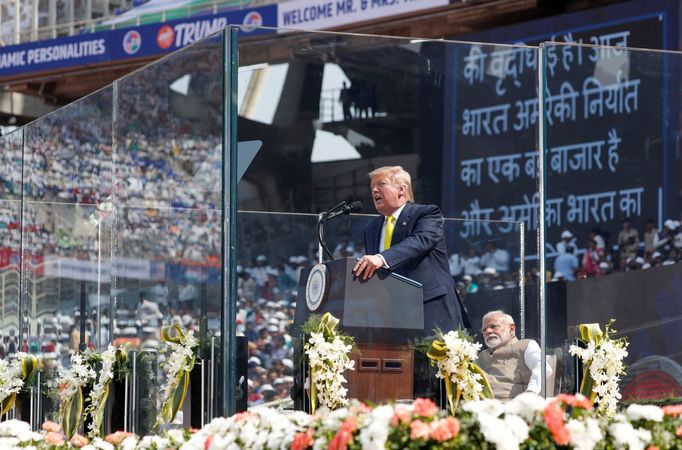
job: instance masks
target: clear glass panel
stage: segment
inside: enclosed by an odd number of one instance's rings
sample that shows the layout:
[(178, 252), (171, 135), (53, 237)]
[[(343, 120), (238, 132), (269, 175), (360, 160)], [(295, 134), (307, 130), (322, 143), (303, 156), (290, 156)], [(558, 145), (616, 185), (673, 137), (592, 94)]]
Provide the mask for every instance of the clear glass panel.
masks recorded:
[(140, 364), (139, 371), (134, 374), (140, 408), (132, 419), (132, 431), (142, 434), (148, 432), (155, 420), (157, 384), (153, 376), (163, 359), (158, 353), (161, 326), (177, 323), (188, 330), (193, 330), (202, 343), (200, 362), (183, 413), (175, 420), (187, 426), (199, 427), (214, 415), (221, 414), (214, 408), (217, 395), (208, 379), (217, 370), (213, 356), (220, 350), (221, 288), (222, 148), (223, 90), (223, 46), (221, 34), (175, 53), (116, 82), (114, 123), (115, 145), (113, 151), (115, 164), (112, 244), (114, 291), (111, 300), (114, 309), (112, 335), (114, 343), (129, 342)]
[(681, 356), (679, 350), (681, 293), (679, 262), (682, 237), (680, 232), (681, 176), (679, 145), (680, 104), (681, 96), (678, 79), (682, 58), (680, 54), (626, 49), (624, 36), (610, 36), (616, 47), (592, 47), (573, 45), (544, 44), (545, 111), (544, 115), (545, 221), (547, 268), (558, 281), (548, 283), (546, 290), (548, 340), (546, 352), (558, 355), (557, 363), (565, 373), (560, 390), (574, 390), (577, 376), (573, 360), (567, 356), (567, 345), (575, 336), (575, 327), (581, 323), (596, 322), (603, 327), (612, 318), (618, 336), (630, 339), (627, 376), (623, 378), (620, 385), (624, 401), (682, 394)]
[[(110, 276), (109, 251), (110, 222), (98, 220), (106, 210), (103, 206), (111, 192), (112, 88), (105, 88), (25, 127), (24, 142), (22, 233), (22, 270), (25, 276), (22, 288), (22, 350), (42, 356), (41, 382), (45, 383), (56, 377), (60, 368), (69, 366), (71, 354), (86, 348), (98, 348), (109, 343), (105, 323), (107, 314), (99, 308), (101, 299), (109, 299)], [(58, 407), (44, 394), (42, 406), (42, 417), (53, 417)], [(44, 383), (39, 388), (45, 394)]]
[(21, 178), (22, 156), (22, 142), (23, 130), (19, 130), (0, 138), (0, 236), (2, 240), (0, 251), (0, 358), (5, 359), (13, 357), (16, 352), (20, 350), (20, 336), (21, 324), (19, 306), (20, 273), (21, 229)]
[[(239, 277), (237, 331), (248, 339), (248, 406), (267, 404), (290, 408), (292, 396), (299, 406), (300, 383), (295, 381), (299, 375), (300, 346), (298, 338), (306, 309), (306, 289), (311, 268), (318, 260), (318, 215), (240, 211), (238, 215), (239, 257), (238, 273)], [(464, 221), (447, 218), (445, 232), (453, 284), (457, 287), (468, 311), (472, 327), (468, 331), (482, 343), (479, 331), (483, 314), (492, 310), (502, 309), (512, 315), (519, 326), (519, 337), (538, 337), (536, 298), (535, 291), (525, 298), (517, 279), (522, 271), (521, 241), (518, 223)], [(344, 287), (335, 282), (336, 265), (348, 258), (353, 262), (364, 254), (364, 230), (377, 216), (354, 215), (329, 220), (323, 228), (323, 237), (335, 260), (332, 264), (326, 259), (331, 275), (328, 304), (333, 310), (335, 298)], [(414, 388), (422, 395), (437, 396), (438, 386), (431, 383), (434, 374), (422, 354), (416, 352), (413, 356), (417, 374)], [(358, 332), (356, 337), (365, 347), (367, 336), (378, 343), (385, 337), (380, 334), (368, 335), (354, 326), (347, 304), (340, 311), (341, 327), (347, 331)], [(476, 241), (461, 238), (466, 227), (485, 227), (491, 229), (491, 239)], [(415, 343), (425, 336), (425, 330), (403, 330), (398, 339), (387, 334), (394, 344)], [(495, 259), (500, 271), (484, 267), (481, 261), (492, 245), (496, 245)], [(350, 380), (351, 392), (357, 389), (357, 380)], [(358, 293), (348, 292), (351, 288), (346, 284), (347, 300)], [(372, 354), (366, 347), (358, 358)], [(517, 232), (500, 233), (509, 227)], [(471, 249), (475, 254), (461, 254)]]
[[(479, 291), (471, 298), (496, 298), (509, 310), (519, 303), (518, 271), (521, 253), (530, 256), (524, 267), (530, 269), (537, 257), (538, 200), (536, 187), (537, 53), (535, 48), (320, 33), (290, 34), (266, 53), (258, 42), (239, 43), (238, 109), (238, 141), (261, 140), (263, 144), (238, 186), (239, 210), (313, 213), (304, 233), (288, 222), (283, 236), (274, 222), (268, 228), (250, 227), (257, 238), (245, 238), (240, 256), (242, 268), (258, 266), (257, 253), (247, 249), (272, 246), (275, 256), (296, 265), (306, 257), (304, 266), (315, 259), (316, 242), (315, 215), (343, 201), (362, 200), (366, 212), (373, 211), (368, 172), (385, 165), (402, 165), (411, 175), (418, 203), (439, 205), (446, 216), (464, 218), (466, 222), (448, 224), (448, 243), (461, 256), (471, 250), (480, 259), (495, 243), (509, 258), (500, 277), (481, 276)], [(337, 256), (363, 254), (362, 219), (354, 217), (353, 221), (330, 222), (325, 232), (331, 252)], [(252, 354), (262, 352), (265, 341), (250, 343)], [(528, 329), (539, 330), (537, 310)], [(518, 222), (524, 223), (524, 240), (520, 240)], [(277, 232), (277, 246), (265, 237)], [(264, 253), (270, 266), (279, 261)], [(480, 328), (481, 313), (474, 327)], [(486, 303), (474, 304), (483, 310)], [(300, 219), (292, 220), (299, 227)]]

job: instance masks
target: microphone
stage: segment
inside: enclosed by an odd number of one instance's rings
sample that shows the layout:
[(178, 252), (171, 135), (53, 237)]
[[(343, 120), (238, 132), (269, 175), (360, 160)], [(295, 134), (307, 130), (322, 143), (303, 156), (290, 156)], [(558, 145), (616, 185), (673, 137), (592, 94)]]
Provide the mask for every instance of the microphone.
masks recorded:
[(362, 210), (363, 206), (362, 201), (355, 201), (349, 204), (344, 203), (337, 207), (333, 209), (327, 214), (325, 216), (322, 220), (325, 221), (331, 219), (340, 215), (345, 215)]
[(318, 237), (318, 241), (321, 249), (320, 254), (320, 263), (322, 263), (322, 252), (327, 255), (333, 261), (333, 257), (326, 245), (323, 238), (323, 226), (326, 221), (340, 215), (346, 215), (362, 209), (363, 205), (361, 201), (355, 201), (349, 204), (345, 201), (343, 201), (323, 214), (319, 220), (317, 228)]

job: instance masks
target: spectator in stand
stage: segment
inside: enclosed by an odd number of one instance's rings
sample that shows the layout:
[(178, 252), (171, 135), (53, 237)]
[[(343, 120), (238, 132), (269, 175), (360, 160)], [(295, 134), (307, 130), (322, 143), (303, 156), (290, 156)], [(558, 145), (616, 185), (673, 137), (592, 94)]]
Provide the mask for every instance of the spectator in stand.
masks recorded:
[(554, 264), (555, 275), (557, 273), (561, 273), (566, 281), (575, 281), (575, 273), (579, 266), (578, 258), (573, 254), (574, 250), (573, 246), (567, 245), (564, 253), (559, 254), (556, 258)]
[(606, 238), (609, 234), (598, 228), (594, 228), (590, 231), (589, 236), (590, 240), (595, 240), (597, 249), (602, 252), (601, 253), (603, 257), (606, 255)]
[(474, 247), (470, 247), (467, 255), (463, 257), (463, 261), (464, 271), (465, 275), (474, 276), (478, 276), (481, 272), (481, 260), (480, 256), (476, 253), (476, 249)]
[(657, 251), (655, 251), (650, 255), (649, 262), (651, 267), (661, 266), (662, 264), (662, 260), (661, 253)]
[(681, 221), (674, 221), (673, 225), (676, 227), (674, 241), (674, 246), (678, 251), (679, 252), (682, 247), (682, 228), (680, 222)]
[(449, 263), (450, 273), (453, 278), (455, 278), (462, 274), (464, 267), (464, 263), (463, 259), (459, 253), (453, 253), (449, 259)]
[(637, 257), (637, 251), (639, 247), (639, 232), (633, 227), (629, 218), (625, 218), (623, 221), (622, 228), (618, 236), (618, 240), (617, 244), (620, 251), (620, 267), (624, 269), (628, 260), (628, 259)]
[(486, 244), (486, 251), (481, 258), (481, 265), (486, 268), (494, 268), (497, 273), (505, 273), (509, 271), (510, 259), (509, 252), (503, 249), (497, 247), (496, 243), (493, 241), (488, 241)]
[(645, 261), (642, 257), (636, 256), (638, 257), (630, 257), (626, 262), (626, 271), (640, 270), (642, 269), (645, 263)]
[(599, 264), (599, 274), (597, 275), (601, 276), (610, 274), (611, 270), (611, 267), (609, 263), (605, 261), (604, 261)]
[(659, 231), (655, 227), (654, 221), (652, 219), (648, 219), (645, 224), (645, 230), (643, 234), (644, 248), (644, 256), (648, 257), (653, 254), (656, 250), (656, 246), (658, 239)]
[(573, 234), (568, 230), (564, 230), (561, 234), (561, 241), (557, 244), (556, 249), (557, 253), (560, 254), (566, 253), (567, 248), (573, 248), (574, 254), (577, 249), (576, 244)]
[(668, 256), (666, 260), (661, 264), (664, 266), (671, 265), (677, 263), (679, 260), (679, 251), (675, 248), (671, 248), (669, 252), (668, 251)]
[(664, 222), (663, 230), (659, 233), (658, 238), (655, 242), (656, 249), (666, 256), (669, 254), (670, 249), (674, 248), (676, 229), (675, 221), (669, 219)]
[(473, 279), (471, 275), (466, 274), (462, 277), (466, 290), (467, 293), (474, 293), (478, 291), (478, 285)]
[(588, 247), (585, 251), (583, 258), (583, 268), (585, 273), (587, 277), (591, 277), (599, 275), (599, 265), (603, 258), (603, 253), (600, 253), (595, 240), (589, 240), (588, 243)]

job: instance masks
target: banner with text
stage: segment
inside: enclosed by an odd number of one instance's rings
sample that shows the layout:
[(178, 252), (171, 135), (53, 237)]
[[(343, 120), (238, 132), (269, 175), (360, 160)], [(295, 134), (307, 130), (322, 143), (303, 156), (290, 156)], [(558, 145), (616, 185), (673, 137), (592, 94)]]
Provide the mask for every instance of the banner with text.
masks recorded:
[[(547, 253), (552, 257), (563, 230), (569, 230), (578, 238), (578, 248), (585, 248), (591, 229), (600, 228), (616, 244), (621, 220), (629, 216), (638, 229), (643, 230), (645, 219), (660, 219), (663, 210), (661, 198), (666, 195), (662, 174), (666, 165), (665, 147), (673, 140), (665, 113), (673, 109), (664, 96), (671, 82), (660, 53), (626, 51), (624, 47), (668, 48), (674, 15), (669, 9), (650, 10), (666, 2), (647, 2), (648, 11), (622, 17), (628, 10), (621, 6), (568, 16), (561, 23), (575, 28), (561, 29), (545, 22), (545, 33), (529, 38), (503, 31), (500, 35), (518, 44), (536, 45), (544, 41), (558, 42), (547, 46), (544, 69), (539, 62), (538, 48), (482, 45), (459, 47), (450, 55), (455, 79), (451, 84), (452, 109), (445, 124), (453, 151), (445, 155), (445, 200), (451, 215), (471, 219), (460, 231), (461, 237), (470, 239), (513, 231), (509, 224), (493, 225), (483, 221), (494, 219), (523, 222), (531, 236), (525, 240), (532, 246), (539, 225), (537, 129), (539, 118), (537, 87), (538, 71), (545, 70), (546, 199)], [(518, 33), (539, 32), (539, 25), (514, 30)], [(563, 45), (558, 43), (590, 44), (610, 47), (604, 48)], [(478, 42), (496, 38), (492, 35), (476, 35)], [(609, 22), (595, 20), (608, 16)]]
[(275, 27), (277, 23), (277, 5), (273, 5), (197, 16), (153, 24), (114, 30), (109, 30), (69, 37), (34, 42), (11, 46), (0, 47), (0, 79), (5, 76), (45, 71), (128, 59), (161, 55), (177, 50), (223, 29), (228, 25), (241, 25), (240, 33), (245, 36), (274, 33), (274, 30), (264, 29), (256, 27)]
[[(319, 30), (328, 29), (348, 24), (389, 17), (429, 9), (443, 7), (449, 5), (449, 0), (300, 0), (294, 0), (279, 3), (278, 18), (278, 27), (305, 30)], [(280, 30), (280, 32), (286, 32), (291, 30)]]

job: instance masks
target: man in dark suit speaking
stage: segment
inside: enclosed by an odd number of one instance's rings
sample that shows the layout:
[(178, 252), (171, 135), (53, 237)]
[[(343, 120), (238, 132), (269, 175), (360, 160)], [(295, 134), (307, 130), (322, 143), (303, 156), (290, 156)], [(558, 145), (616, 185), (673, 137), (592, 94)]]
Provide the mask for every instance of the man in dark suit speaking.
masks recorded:
[(370, 223), (364, 230), (365, 247), (367, 254), (358, 260), (353, 270), (359, 278), (370, 279), (379, 268), (384, 268), (419, 282), (423, 287), (424, 313), (424, 331), (428, 336), (436, 326), (445, 332), (461, 326), (468, 329), (470, 324), (463, 305), (454, 288), (449, 269), (444, 229), (444, 219), (437, 206), (415, 204), (409, 174), (401, 166), (384, 166), (369, 173), (372, 198), (376, 209), (382, 215)]

